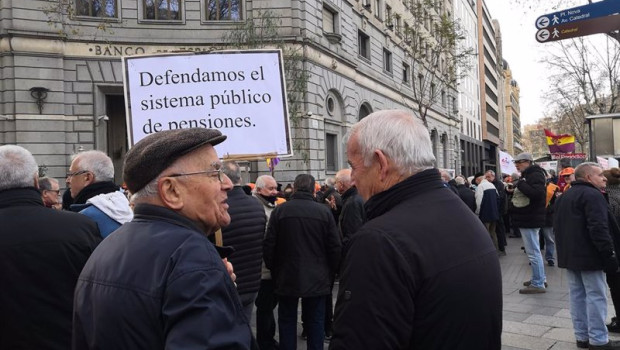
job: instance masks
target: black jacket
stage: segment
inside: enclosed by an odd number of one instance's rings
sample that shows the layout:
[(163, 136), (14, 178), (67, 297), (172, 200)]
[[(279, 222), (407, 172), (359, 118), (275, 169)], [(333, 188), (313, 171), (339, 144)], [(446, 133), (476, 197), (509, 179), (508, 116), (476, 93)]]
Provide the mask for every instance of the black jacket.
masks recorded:
[(0, 349), (70, 349), (71, 343), (73, 293), (79, 274), (91, 253), (101, 240), (96, 224), (84, 215), (47, 208), (43, 205), (39, 191), (33, 187), (0, 191)]
[(531, 200), (528, 206), (518, 208), (509, 202), (509, 210), (513, 227), (534, 228), (539, 228), (544, 227), (545, 223), (546, 189), (546, 180), (544, 170), (536, 164), (530, 166), (522, 172), (521, 177), (515, 187)]
[(554, 221), (554, 228), (559, 267), (580, 271), (597, 270), (603, 270), (605, 263), (614, 253), (614, 246), (610, 232), (610, 225), (613, 221), (603, 194), (591, 184), (581, 181), (573, 181), (570, 189), (563, 193), (555, 202)]
[(449, 190), (444, 187), (438, 169), (430, 169), (417, 174), (370, 198), (365, 205), (369, 221), (352, 238), (344, 254), (330, 350), (343, 349), (451, 349), (500, 349), (502, 325), (502, 286), (499, 262), (495, 248), (486, 229), (473, 212)]
[(497, 178), (494, 178), (496, 179), (492, 182), (491, 182), (497, 190), (498, 192), (499, 210), (500, 216), (502, 216), (506, 214), (508, 209), (507, 206), (508, 205), (507, 198), (507, 194), (505, 190), (505, 187), (503, 182)]
[(459, 196), (468, 207), (475, 213), (476, 209), (476, 205), (475, 192), (471, 190), (471, 189), (464, 185), (457, 185), (457, 189), (458, 193)]
[(266, 217), (262, 204), (254, 197), (247, 195), (243, 190), (241, 186), (235, 186), (232, 190), (228, 192), (228, 202), (229, 207), (228, 211), (231, 218), (230, 225), (222, 229), (223, 244), (234, 248), (235, 252), (230, 255), (229, 260), (233, 265), (237, 277), (236, 281), (239, 294), (253, 293), (259, 291), (261, 273), (262, 255), (262, 243), (265, 235)]
[(304, 297), (320, 296), (329, 294), (331, 281), (337, 270), (341, 252), (341, 240), (332, 213), (325, 206), (314, 201), (312, 194), (303, 192), (295, 192), (289, 201), (276, 207), (271, 214), (264, 243), (264, 260), (268, 269), (270, 268), (275, 285), (275, 291), (277, 295)]
[(342, 244), (344, 248), (352, 235), (356, 233), (359, 229), (366, 221), (366, 215), (364, 207), (364, 202), (362, 198), (359, 194), (356, 187), (351, 187), (342, 194), (342, 210), (339, 219), (339, 226), (342, 236)]
[(253, 344), (251, 330), (233, 283), (213, 245), (193, 222), (169, 209), (147, 204), (137, 204), (133, 221), (125, 224), (102, 242), (89, 259), (80, 276), (75, 293), (73, 336), (73, 349), (130, 349), (134, 350), (179, 349), (250, 349)]
[[(119, 190), (119, 186), (116, 185), (112, 182), (104, 181), (100, 182), (93, 183), (85, 187), (77, 194), (75, 199), (73, 199), (72, 204), (85, 204), (87, 200), (97, 195), (111, 193)], [(79, 210), (71, 208), (74, 211), (78, 211), (84, 208), (78, 206)]]

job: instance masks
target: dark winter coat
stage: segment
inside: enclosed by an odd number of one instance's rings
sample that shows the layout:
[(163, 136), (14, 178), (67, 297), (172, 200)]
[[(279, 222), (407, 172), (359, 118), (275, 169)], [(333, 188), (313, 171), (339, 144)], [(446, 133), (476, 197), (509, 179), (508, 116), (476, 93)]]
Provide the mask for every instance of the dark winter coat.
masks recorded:
[(344, 248), (350, 239), (366, 221), (366, 215), (364, 207), (364, 202), (362, 198), (359, 194), (356, 187), (351, 187), (341, 195), (343, 203), (339, 219), (340, 219), (339, 226), (342, 237), (342, 244)]
[(90, 255), (101, 240), (96, 224), (85, 216), (75, 213), (50, 209), (44, 206), (39, 191), (33, 187), (0, 191), (0, 349), (52, 349), (65, 350), (71, 348), (73, 293), (79, 274)]
[(546, 177), (543, 169), (537, 165), (534, 164), (525, 169), (522, 173), (520, 178), (516, 184), (515, 187), (530, 199), (530, 203), (525, 207), (517, 208), (510, 201), (509, 206), (509, 212), (511, 216), (512, 226), (520, 228), (539, 228), (544, 227), (545, 223), (546, 189)]
[(501, 346), (502, 314), (502, 288), (500, 268), (496, 250), (485, 227), (471, 210), (450, 191), (445, 189), (437, 169), (430, 169), (414, 175), (390, 188), (371, 197), (365, 204), (369, 221), (352, 238), (344, 254), (330, 350), (349, 349), (361, 350), (368, 349), (488, 349), (499, 350)]
[(133, 221), (125, 224), (103, 241), (92, 255), (81, 274), (75, 292), (73, 349), (227, 349), (250, 349), (253, 342), (250, 328), (234, 285), (216, 249), (194, 222), (167, 208), (146, 204), (137, 204)]
[(491, 182), (497, 190), (498, 194), (499, 208), (500, 217), (506, 214), (508, 209), (507, 194), (505, 190), (505, 187), (503, 182), (497, 178), (495, 178), (495, 180)]
[(554, 228), (559, 267), (580, 271), (597, 270), (603, 270), (605, 263), (614, 253), (614, 246), (610, 231), (611, 215), (604, 197), (600, 191), (589, 183), (581, 181), (573, 181), (570, 189), (563, 193), (555, 202), (554, 221)]
[(459, 196), (468, 207), (475, 213), (476, 209), (476, 205), (475, 192), (471, 190), (471, 189), (464, 185), (457, 185), (457, 189), (458, 193)]
[(235, 252), (230, 255), (229, 260), (233, 265), (236, 276), (237, 289), (240, 294), (254, 293), (258, 291), (260, 285), (262, 256), (262, 245), (265, 233), (266, 217), (262, 204), (254, 197), (246, 195), (241, 186), (235, 186), (232, 190), (228, 192), (228, 198), (227, 202), (229, 206), (228, 212), (231, 218), (230, 225), (222, 229), (223, 244), (234, 248)]
[(289, 201), (276, 207), (271, 214), (264, 243), (264, 258), (267, 268), (271, 270), (276, 294), (286, 296), (308, 297), (329, 295), (331, 281), (337, 270), (341, 252), (341, 245), (340, 236), (331, 212), (325, 206), (314, 201), (312, 194), (304, 192), (295, 192)]
[(483, 178), (476, 188), (475, 197), (476, 195), (476, 203), (477, 207), (476, 210), (480, 219), (484, 223), (491, 223), (499, 220), (500, 216), (500, 205), (498, 192), (496, 188), (492, 183)]

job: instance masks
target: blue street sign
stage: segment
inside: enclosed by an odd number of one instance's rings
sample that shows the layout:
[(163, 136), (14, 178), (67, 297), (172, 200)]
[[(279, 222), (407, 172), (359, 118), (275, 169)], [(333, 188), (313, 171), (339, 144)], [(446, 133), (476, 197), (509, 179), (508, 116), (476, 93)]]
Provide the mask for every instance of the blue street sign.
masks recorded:
[(574, 22), (611, 15), (620, 12), (620, 1), (616, 0), (606, 0), (578, 7), (576, 7), (541, 16), (536, 20), (535, 25), (537, 29), (541, 29), (549, 27), (553, 27), (564, 24)]

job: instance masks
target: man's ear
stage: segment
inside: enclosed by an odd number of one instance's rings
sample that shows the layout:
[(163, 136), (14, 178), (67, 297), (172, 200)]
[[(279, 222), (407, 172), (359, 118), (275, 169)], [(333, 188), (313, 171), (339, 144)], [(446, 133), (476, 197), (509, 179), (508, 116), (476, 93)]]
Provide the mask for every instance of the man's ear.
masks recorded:
[(158, 183), (159, 196), (162, 203), (167, 207), (174, 210), (181, 210), (184, 206), (181, 186), (177, 180), (169, 177), (165, 177), (160, 179)]
[(385, 180), (388, 176), (388, 172), (391, 164), (390, 164), (389, 160), (385, 154), (380, 150), (376, 150), (375, 149), (374, 154), (377, 159), (377, 162), (379, 166), (380, 178), (381, 181)]
[(39, 180), (38, 175), (39, 174), (35, 173), (34, 178), (34, 187), (38, 189), (39, 189)]
[(86, 174), (87, 178), (88, 185), (95, 183), (95, 174), (89, 171), (84, 174), (85, 176)]

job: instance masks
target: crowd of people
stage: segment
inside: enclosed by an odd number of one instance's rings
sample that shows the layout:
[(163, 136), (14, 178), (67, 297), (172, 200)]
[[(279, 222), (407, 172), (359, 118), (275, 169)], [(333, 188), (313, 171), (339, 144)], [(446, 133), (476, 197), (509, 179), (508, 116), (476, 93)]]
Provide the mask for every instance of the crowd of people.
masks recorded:
[[(62, 197), (57, 179), (39, 178), (36, 161), (27, 149), (12, 145), (0, 146), (0, 283), (0, 349), (296, 349), (299, 299), (303, 333), (308, 349), (323, 349), (328, 339), (330, 349), (501, 349), (502, 287), (499, 259), (506, 254), (507, 237), (521, 237), (533, 272), (520, 294), (546, 293), (545, 264), (557, 266), (569, 269), (571, 308), (578, 346), (599, 349), (618, 349), (606, 336), (608, 331), (620, 332), (620, 320), (614, 318), (606, 328), (605, 271), (615, 306), (620, 307), (620, 279), (615, 252), (620, 214), (620, 169), (603, 170), (593, 162), (561, 170), (561, 182), (536, 164), (529, 153), (518, 154), (514, 162), (520, 174), (498, 176), (492, 169), (468, 178), (437, 170), (427, 127), (406, 111), (390, 110), (373, 113), (353, 126), (347, 138), (348, 168), (342, 169), (320, 186), (311, 174), (300, 174), (283, 189), (271, 175), (260, 175), (253, 184), (244, 184), (238, 163), (220, 160), (214, 147), (227, 137), (213, 129), (188, 129), (157, 132), (136, 143), (125, 157), (122, 169), (125, 191), (113, 182), (115, 170), (111, 159), (101, 151), (86, 151), (73, 156), (66, 180), (67, 190)], [(336, 280), (339, 284), (335, 307), (332, 294)], [(253, 316), (257, 320), (255, 333), (249, 325)]]

